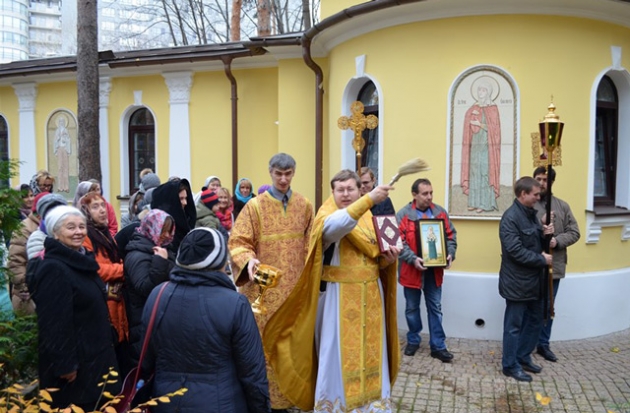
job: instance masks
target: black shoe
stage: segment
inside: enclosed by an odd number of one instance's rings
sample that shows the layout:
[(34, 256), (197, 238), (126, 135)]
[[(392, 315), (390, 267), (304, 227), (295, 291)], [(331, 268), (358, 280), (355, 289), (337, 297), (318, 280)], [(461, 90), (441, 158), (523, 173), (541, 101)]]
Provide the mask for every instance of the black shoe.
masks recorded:
[(552, 352), (548, 346), (538, 346), (537, 349), (537, 354), (541, 355), (544, 359), (548, 361), (555, 362), (558, 360), (556, 355)]
[(409, 356), (414, 356), (418, 349), (419, 349), (419, 345), (407, 344), (404, 350), (404, 355)]
[(529, 372), (538, 374), (542, 371), (542, 367), (537, 365), (530, 361), (531, 362), (520, 362), (520, 364), (523, 370)]
[(503, 368), (503, 374), (506, 376), (511, 377), (518, 381), (527, 382), (531, 382), (532, 380), (532, 376), (526, 373), (522, 370), (521, 369), (513, 370)]
[(441, 349), (443, 350), (431, 351), (431, 357), (436, 358), (440, 360), (445, 363), (451, 362), (452, 361), (454, 357), (452, 353), (451, 353), (446, 349)]

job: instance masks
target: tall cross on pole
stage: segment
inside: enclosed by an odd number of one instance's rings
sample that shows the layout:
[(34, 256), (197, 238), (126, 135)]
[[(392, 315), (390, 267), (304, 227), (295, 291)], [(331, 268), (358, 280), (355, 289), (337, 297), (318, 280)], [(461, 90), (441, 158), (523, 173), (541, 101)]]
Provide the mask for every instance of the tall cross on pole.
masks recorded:
[(374, 115), (365, 116), (363, 113), (364, 109), (364, 105), (359, 101), (356, 101), (351, 104), (351, 110), (352, 114), (350, 117), (344, 116), (340, 117), (337, 123), (339, 128), (343, 130), (352, 129), (354, 132), (354, 137), (352, 141), (352, 146), (356, 153), (357, 165), (357, 171), (360, 171), (361, 167), (361, 154), (365, 146), (365, 142), (362, 137), (362, 133), (366, 128), (372, 130), (378, 126), (378, 118)]

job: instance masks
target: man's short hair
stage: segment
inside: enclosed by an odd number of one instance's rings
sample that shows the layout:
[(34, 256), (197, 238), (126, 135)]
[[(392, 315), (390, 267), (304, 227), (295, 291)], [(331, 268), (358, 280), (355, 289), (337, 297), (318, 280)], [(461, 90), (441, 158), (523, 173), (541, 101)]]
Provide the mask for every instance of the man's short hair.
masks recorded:
[(371, 168), (365, 166), (361, 168), (358, 174), (360, 177), (368, 173), (373, 181), (375, 180), (375, 175)]
[(334, 190), (334, 184), (337, 182), (342, 182), (346, 181), (350, 179), (354, 179), (356, 183), (358, 188), (360, 188), (361, 184), (359, 175), (355, 172), (349, 169), (346, 169), (339, 172), (332, 178), (331, 183), (331, 189)]
[(552, 166), (551, 168), (550, 166), (550, 171), (548, 174), (547, 167), (543, 166), (538, 166), (534, 171), (532, 175), (534, 178), (539, 175), (548, 175), (547, 177), (548, 181), (553, 183), (554, 182), (556, 177), (556, 173)]
[(269, 171), (275, 168), (276, 169), (284, 171), (285, 170), (291, 169), (295, 170), (296, 166), (296, 162), (292, 156), (285, 153), (278, 153), (271, 158), (269, 162)]
[(524, 190), (528, 195), (532, 191), (534, 187), (541, 187), (540, 183), (533, 178), (534, 177), (524, 176), (517, 180), (514, 186), (514, 192), (517, 199)]
[(412, 194), (418, 194), (419, 192), (418, 187), (420, 184), (427, 185), (431, 186), (432, 185), (429, 179), (423, 178), (418, 178), (412, 185), (411, 190)]

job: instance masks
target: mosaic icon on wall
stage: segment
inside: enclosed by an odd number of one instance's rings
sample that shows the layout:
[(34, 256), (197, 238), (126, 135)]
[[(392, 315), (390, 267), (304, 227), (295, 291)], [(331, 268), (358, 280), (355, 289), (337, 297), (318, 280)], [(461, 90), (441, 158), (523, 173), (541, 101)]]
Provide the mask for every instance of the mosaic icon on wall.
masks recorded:
[(466, 71), (457, 79), (452, 90), (450, 112), (450, 148), (448, 214), (458, 217), (487, 218), (499, 217), (511, 205), (514, 198), (512, 186), (516, 179), (517, 151), (517, 110), (516, 89), (510, 76), (500, 69), (489, 66), (479, 66)]
[(72, 199), (78, 184), (78, 173), (79, 169), (78, 156), (77, 123), (75, 117), (70, 111), (64, 110), (55, 110), (49, 118), (47, 125), (47, 148), (48, 170), (55, 178), (54, 192), (59, 193), (68, 199)]

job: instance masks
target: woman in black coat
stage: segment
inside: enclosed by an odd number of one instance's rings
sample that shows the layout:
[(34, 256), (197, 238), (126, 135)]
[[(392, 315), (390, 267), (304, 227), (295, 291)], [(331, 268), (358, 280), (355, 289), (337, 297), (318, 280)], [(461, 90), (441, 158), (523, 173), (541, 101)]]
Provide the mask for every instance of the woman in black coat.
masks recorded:
[(175, 222), (176, 231), (173, 240), (169, 246), (168, 249), (176, 253), (180, 243), (184, 237), (190, 230), (194, 229), (197, 217), (196, 210), (189, 181), (185, 179), (173, 179), (157, 187), (153, 190), (151, 203), (150, 205), (151, 209), (160, 209), (172, 216)]
[[(177, 412), (184, 413), (270, 413), (270, 405), (264, 355), (260, 335), (248, 301), (244, 296), (236, 292), (234, 285), (224, 272), (227, 259), (227, 247), (224, 239), (218, 231), (202, 227), (191, 231), (184, 239), (180, 246), (175, 267), (171, 273), (171, 281), (166, 287), (161, 297), (143, 368), (148, 373), (155, 371), (153, 393), (155, 397), (184, 387), (189, 390), (181, 397), (172, 398), (171, 403), (153, 407), (153, 413)], [(147, 328), (159, 288), (155, 288), (151, 294), (144, 309), (142, 327)]]
[[(105, 286), (97, 273), (98, 267), (92, 253), (87, 253), (82, 245), (87, 234), (86, 219), (78, 209), (67, 206), (59, 206), (47, 213), (45, 220), (48, 236), (45, 241), (45, 254), (43, 259), (32, 264), (36, 266), (29, 286), (36, 308), (39, 331), (39, 376), (41, 389), (56, 388), (60, 391), (50, 392), (53, 399), (52, 407), (64, 408), (72, 403), (88, 411), (94, 410), (102, 390), (98, 385), (111, 368), (118, 369), (114, 347), (114, 334), (109, 319)], [(106, 390), (114, 395), (120, 390), (120, 383), (106, 385)]]
[(170, 215), (160, 209), (152, 209), (142, 220), (140, 225), (132, 235), (130, 240), (126, 247), (126, 254), (124, 259), (125, 287), (123, 291), (125, 298), (129, 331), (129, 339), (131, 347), (131, 356), (137, 365), (140, 354), (143, 339), (141, 325), (142, 312), (147, 299), (154, 287), (169, 279), (169, 274), (175, 263), (174, 255), (169, 253), (165, 247), (172, 241), (175, 230), (174, 220)]

